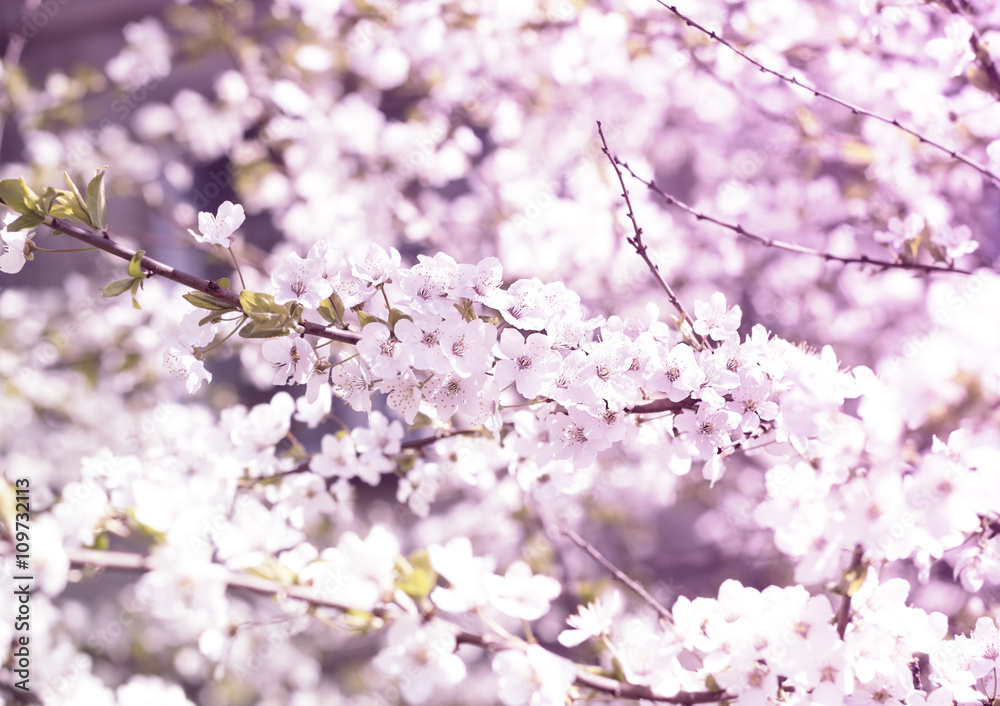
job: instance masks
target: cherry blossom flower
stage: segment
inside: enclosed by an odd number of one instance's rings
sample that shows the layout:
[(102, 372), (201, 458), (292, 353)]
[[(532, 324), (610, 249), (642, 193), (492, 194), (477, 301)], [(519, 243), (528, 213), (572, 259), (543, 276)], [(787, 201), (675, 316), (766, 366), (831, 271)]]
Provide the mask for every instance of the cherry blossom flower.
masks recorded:
[(547, 318), (544, 297), (544, 286), (538, 278), (528, 280), (522, 279), (515, 282), (507, 289), (508, 299), (499, 310), (504, 319), (512, 326), (522, 330), (538, 331), (544, 328)]
[(361, 258), (350, 257), (351, 270), (354, 276), (371, 286), (384, 284), (398, 272), (401, 260), (399, 252), (394, 248), (390, 248), (388, 252), (381, 246), (373, 243), (367, 249), (365, 256)]
[(443, 329), (441, 340), (441, 347), (451, 366), (459, 374), (465, 376), (486, 372), (492, 368), (494, 360), (492, 351), (497, 339), (496, 328), (478, 319), (469, 322), (457, 321)]
[(494, 657), (492, 665), (499, 678), (498, 695), (505, 706), (564, 706), (568, 692), (576, 677), (576, 669), (572, 662), (552, 654), (537, 644), (527, 646), (526, 650), (503, 650)]
[(499, 260), (494, 257), (486, 257), (475, 266), (463, 264), (458, 267), (460, 285), (457, 291), (459, 295), (481, 303), (493, 309), (500, 310), (509, 305), (511, 296), (508, 292), (502, 289), (503, 281), (503, 269)]
[(347, 434), (341, 433), (341, 435), (324, 434), (321, 444), (321, 452), (312, 456), (310, 463), (310, 470), (324, 477), (336, 477), (351, 478), (357, 475), (358, 460), (353, 438)]
[(650, 381), (650, 389), (666, 393), (669, 399), (675, 402), (680, 401), (690, 396), (692, 392), (699, 389), (707, 380), (706, 374), (697, 363), (693, 349), (685, 343), (678, 343), (670, 351), (664, 359), (662, 372), (655, 374)]
[(407, 702), (413, 704), (423, 704), (441, 687), (454, 686), (466, 677), (466, 665), (455, 652), (457, 646), (454, 626), (446, 622), (433, 619), (426, 623), (415, 617), (408, 617), (395, 620), (387, 632), (386, 638), (387, 646), (373, 659), (373, 665), (389, 677), (397, 679)]
[(690, 434), (694, 444), (703, 458), (710, 458), (716, 453), (717, 449), (727, 446), (731, 443), (729, 432), (735, 430), (741, 421), (741, 415), (725, 409), (714, 408), (708, 405), (702, 405), (696, 411), (685, 410), (675, 418), (675, 427), (681, 432)]
[(494, 575), (486, 578), (488, 588), (490, 595), (490, 605), (503, 613), (519, 619), (530, 621), (539, 619), (549, 611), (550, 601), (556, 598), (562, 591), (561, 584), (556, 580), (546, 575), (533, 575), (530, 567), (522, 561), (516, 561), (509, 566), (503, 577)]
[(425, 319), (421, 318), (420, 326), (407, 319), (402, 319), (396, 322), (393, 331), (402, 346), (409, 351), (413, 366), (420, 370), (445, 370), (448, 366), (448, 357), (444, 349), (444, 344), (446, 337), (446, 331), (451, 329), (451, 322), (447, 319), (441, 320), (436, 317)]
[(304, 307), (317, 308), (321, 301), (333, 294), (333, 287), (325, 276), (325, 264), (323, 260), (312, 255), (304, 259), (293, 253), (288, 253), (279, 263), (272, 276), (272, 285), (274, 289), (274, 301), (279, 304), (291, 301), (300, 302)]
[(477, 557), (473, 555), (471, 543), (467, 537), (455, 537), (444, 545), (431, 545), (428, 550), (431, 563), (435, 571), (448, 580), (450, 587), (435, 587), (431, 594), (431, 600), (442, 610), (458, 613), (469, 611), (487, 604), (489, 600), (489, 577), (493, 575), (496, 564), (494, 557)]
[(460, 277), (458, 263), (451, 257), (443, 253), (439, 253), (432, 258), (418, 254), (418, 264), (404, 271), (401, 278), (400, 287), (409, 298), (410, 305), (418, 312), (431, 312), (439, 308), (444, 297), (448, 296), (455, 287)]
[(972, 239), (972, 231), (966, 224), (956, 226), (945, 226), (936, 230), (931, 237), (932, 242), (944, 248), (948, 258), (958, 258), (976, 251), (979, 247), (979, 242)]
[(501, 334), (498, 346), (499, 353), (505, 357), (497, 361), (494, 370), (494, 376), (498, 385), (505, 386), (513, 382), (521, 394), (530, 399), (538, 395), (541, 391), (544, 379), (558, 369), (560, 362), (560, 356), (552, 350), (548, 336), (541, 333), (531, 333), (525, 338), (518, 330), (507, 328)]
[(13, 232), (7, 231), (7, 226), (14, 222), (18, 217), (17, 213), (9, 212), (3, 216), (2, 227), (0, 227), (0, 272), (14, 274), (21, 271), (26, 261), (28, 253), (27, 242), (32, 233), (29, 228)]
[(380, 322), (371, 322), (363, 328), (361, 340), (357, 343), (357, 349), (375, 376), (388, 377), (399, 372), (413, 360), (413, 350), (402, 344), (400, 340), (394, 336), (390, 328)]
[(618, 591), (613, 590), (609, 601), (605, 604), (599, 599), (587, 605), (579, 608), (578, 613), (567, 618), (567, 623), (573, 628), (562, 631), (557, 638), (560, 644), (569, 647), (574, 647), (591, 638), (606, 635), (609, 631), (613, 619), (621, 607), (621, 597)]
[(695, 315), (694, 329), (696, 333), (718, 341), (724, 340), (736, 332), (740, 326), (742, 315), (740, 307), (736, 305), (730, 309), (726, 309), (726, 298), (722, 293), (716, 292), (710, 298), (708, 302), (696, 300), (694, 305)]
[(223, 247), (230, 247), (232, 234), (245, 222), (245, 214), (242, 205), (234, 204), (229, 201), (224, 201), (220, 206), (215, 216), (209, 212), (199, 212), (198, 221), (200, 233), (190, 229), (188, 232), (199, 242), (219, 245)]
[(367, 412), (371, 412), (372, 399), (370, 391), (371, 384), (369, 375), (365, 366), (355, 359), (348, 359), (337, 364), (331, 369), (330, 378), (334, 393), (348, 402), (355, 410)]
[(304, 384), (308, 382), (313, 374), (317, 358), (315, 351), (304, 338), (283, 337), (269, 339), (263, 342), (261, 349), (262, 356), (275, 367), (274, 385), (294, 384)]

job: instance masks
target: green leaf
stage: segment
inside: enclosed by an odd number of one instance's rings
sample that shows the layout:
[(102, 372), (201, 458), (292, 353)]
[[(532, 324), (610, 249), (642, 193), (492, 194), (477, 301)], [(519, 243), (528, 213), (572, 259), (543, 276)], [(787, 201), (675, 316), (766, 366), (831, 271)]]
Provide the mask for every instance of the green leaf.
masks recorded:
[(39, 198), (35, 208), (36, 213), (43, 216), (49, 215), (54, 201), (60, 195), (60, 190), (57, 190), (51, 187), (47, 187)]
[[(64, 172), (64, 177), (70, 188), (69, 192), (62, 191), (60, 194), (62, 198), (66, 199), (65, 204), (71, 207), (71, 211), (80, 216), (78, 219), (87, 224), (93, 226), (92, 216), (85, 199), (71, 178), (68, 173)], [(67, 193), (73, 198), (67, 198)]]
[(7, 206), (18, 213), (23, 214), (30, 212), (32, 210), (26, 202), (26, 195), (22, 187), (23, 179), (7, 179), (0, 181), (0, 197)]
[(38, 195), (30, 188), (22, 177), (18, 179), (25, 203), (30, 207), (33, 207), (38, 200)]
[(132, 285), (131, 289), (132, 295), (132, 304), (135, 309), (142, 309), (138, 302), (137, 297), (138, 290), (142, 287), (143, 283), (143, 279), (139, 278), (135, 278)]
[(360, 310), (357, 313), (360, 325), (362, 328), (370, 323), (377, 322), (386, 323), (379, 318)]
[(22, 178), (0, 181), (0, 198), (13, 210), (23, 215), (35, 211), (38, 201), (38, 197)]
[(105, 166), (98, 170), (97, 174), (90, 182), (87, 187), (86, 203), (93, 226), (99, 230), (104, 230), (106, 227), (106, 193), (104, 183)]
[(34, 213), (28, 213), (20, 216), (5, 228), (9, 232), (13, 232), (30, 228), (37, 226), (44, 222), (44, 218)]
[(217, 312), (212, 312), (199, 321), (199, 326), (203, 326), (210, 322), (219, 318), (220, 314)]
[(229, 278), (221, 278), (216, 280), (216, 284), (221, 288), (225, 289), (229, 289), (231, 287), (231, 283)]
[(330, 323), (343, 326), (343, 321), (342, 316), (338, 317), (336, 309), (331, 303), (329, 299), (323, 299), (318, 306), (318, 311), (323, 318)]
[(388, 319), (390, 327), (394, 329), (397, 322), (402, 319), (406, 319), (413, 323), (413, 318), (407, 314), (398, 309), (394, 308), (389, 311)]
[(65, 190), (58, 190), (52, 189), (54, 201), (48, 208), (47, 213), (54, 217), (73, 221), (84, 225), (89, 228), (93, 228), (91, 223), (89, 214), (84, 213), (79, 204), (76, 197), (71, 191)]
[(146, 250), (138, 250), (131, 259), (128, 268), (128, 274), (134, 278), (145, 279), (147, 275), (142, 270), (141, 265), (141, 261), (145, 254)]
[(858, 575), (850, 581), (847, 587), (847, 596), (853, 596), (861, 588), (865, 581), (866, 575), (857, 571)]
[(253, 292), (249, 290), (243, 290), (240, 294), (240, 302), (243, 309), (247, 314), (256, 313), (287, 313), (287, 309), (275, 303), (272, 295), (264, 293)]
[(125, 279), (117, 280), (110, 283), (102, 290), (102, 295), (105, 297), (116, 297), (130, 290), (135, 280), (131, 277)]
[(223, 311), (237, 310), (230, 302), (204, 293), (196, 290), (182, 295), (184, 299), (196, 307), (206, 309), (222, 312)]
[(407, 562), (401, 561), (397, 564), (397, 573), (396, 586), (412, 598), (417, 600), (427, 597), (437, 584), (437, 575), (432, 567), (427, 550), (419, 550), (410, 555)]
[(250, 321), (239, 331), (239, 335), (244, 338), (272, 338), (286, 336), (289, 332), (282, 328), (278, 328), (256, 321)]
[(342, 299), (338, 293), (334, 291), (329, 298), (329, 299), (332, 304), (335, 314), (339, 319), (343, 325), (343, 318), (346, 312), (346, 308)]

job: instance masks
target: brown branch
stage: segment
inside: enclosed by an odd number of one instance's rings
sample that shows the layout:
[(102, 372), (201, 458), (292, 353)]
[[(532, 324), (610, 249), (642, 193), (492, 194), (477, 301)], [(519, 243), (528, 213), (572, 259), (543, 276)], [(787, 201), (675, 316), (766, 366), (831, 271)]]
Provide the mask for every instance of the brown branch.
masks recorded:
[(409, 440), (401, 442), (401, 450), (420, 450), (441, 440), (457, 436), (476, 436), (481, 434), (481, 430), (477, 429), (464, 429), (462, 430), (452, 430), (441, 434), (423, 438)]
[(577, 684), (620, 698), (634, 700), (644, 700), (685, 705), (711, 703), (734, 699), (735, 697), (722, 690), (699, 692), (680, 691), (670, 696), (659, 695), (645, 685), (637, 685), (619, 681), (609, 677), (586, 672), (582, 672), (577, 675)]
[[(143, 270), (153, 275), (157, 275), (225, 301), (242, 313), (239, 294), (231, 290), (219, 287), (215, 282), (176, 269), (144, 255), (140, 263)], [(120, 245), (109, 237), (101, 237), (90, 232), (84, 227), (67, 220), (46, 215), (44, 224), (56, 232), (65, 234), (126, 261), (131, 261), (136, 252)], [(329, 330), (326, 326), (310, 322), (303, 322), (305, 334), (350, 344), (356, 344), (360, 339), (360, 334), (351, 331)]]
[[(577, 684), (622, 698), (642, 699), (677, 704), (699, 704), (720, 701), (730, 697), (723, 691), (693, 692), (679, 692), (670, 696), (659, 695), (651, 691), (649, 687), (624, 683), (611, 678), (580, 671), (576, 679)], [(228, 588), (240, 588), (271, 597), (286, 597), (304, 601), (316, 607), (327, 607), (347, 612), (350, 608), (318, 595), (312, 587), (291, 585), (235, 572), (227, 572), (226, 581)], [(149, 557), (133, 553), (76, 548), (67, 550), (71, 564), (76, 567), (95, 566), (107, 569), (140, 572), (151, 571), (153, 567)], [(477, 646), (488, 651), (497, 651), (511, 647), (508, 642), (498, 636), (482, 635), (461, 631), (456, 636), (456, 643)], [(385, 611), (377, 608), (372, 612), (380, 617), (386, 617)]]
[(727, 229), (758, 244), (800, 254), (819, 257), (827, 261), (839, 262), (843, 264), (856, 264), (869, 265), (885, 269), (894, 269), (963, 274), (971, 274), (970, 271), (951, 266), (947, 267), (930, 264), (883, 260), (862, 255), (855, 257), (839, 256), (812, 248), (759, 235), (747, 230), (740, 224), (727, 222), (713, 216), (697, 210), (664, 191), (654, 182), (641, 177), (626, 163), (614, 157), (615, 161), (633, 177), (668, 203), (690, 214), (700, 221), (707, 221)]
[(619, 569), (607, 559), (594, 547), (571, 529), (561, 524), (557, 524), (558, 530), (572, 541), (634, 592), (656, 611), (667, 623), (673, 624), (672, 613), (650, 594), (646, 590), (641, 584), (630, 577)]
[(856, 105), (773, 69), (757, 61), (712, 30), (708, 29), (679, 11), (676, 7), (662, 0), (654, 0), (659, 4), (674, 14), (688, 26), (696, 29), (726, 47), (763, 72), (771, 75), (789, 84), (802, 88), (816, 96), (850, 110), (852, 114), (865, 116), (892, 126), (915, 137), (920, 143), (928, 145), (943, 152), (952, 158), (972, 168), (996, 184), (1000, 185), (1000, 177), (981, 163), (966, 155), (956, 151), (902, 123), (897, 119), (884, 116)]
[(689, 397), (685, 399), (677, 402), (672, 401), (667, 398), (654, 400), (641, 404), (625, 408), (625, 413), (640, 414), (650, 414), (664, 412), (678, 413), (684, 410), (697, 408), (697, 401)]
[[(619, 162), (610, 152), (603, 132), (601, 122), (597, 121), (598, 132), (602, 143), (602, 151), (611, 163), (615, 171), (619, 181), (627, 208), (627, 214), (632, 224), (634, 235), (627, 238), (627, 242), (632, 245), (636, 252), (644, 261), (676, 310), (681, 314), (681, 323), (686, 321), (693, 326), (692, 321), (670, 286), (662, 277), (656, 264), (652, 262), (647, 253), (647, 248), (642, 239), (642, 230), (639, 226), (635, 217), (630, 199), (629, 193), (625, 185), (623, 176), (618, 166)], [(703, 347), (708, 346), (704, 338), (694, 331), (692, 326), (692, 334), (697, 342)]]
[[(696, 692), (679, 691), (672, 695), (663, 695), (655, 692), (647, 686), (632, 684), (584, 670), (577, 665), (579, 670), (575, 682), (578, 686), (587, 688), (622, 699), (641, 700), (677, 704), (700, 704), (717, 702), (734, 698), (723, 690)], [(476, 634), (462, 631), (456, 637), (457, 643), (476, 646), (488, 651), (498, 651), (510, 648), (506, 642), (494, 636)]]

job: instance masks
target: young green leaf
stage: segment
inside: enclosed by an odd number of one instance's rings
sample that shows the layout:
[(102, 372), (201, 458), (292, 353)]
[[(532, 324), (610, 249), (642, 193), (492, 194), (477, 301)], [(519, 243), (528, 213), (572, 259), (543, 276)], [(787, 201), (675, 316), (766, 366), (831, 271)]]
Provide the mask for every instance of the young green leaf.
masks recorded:
[(37, 197), (27, 185), (22, 178), (19, 179), (8, 179), (0, 181), (0, 197), (7, 206), (18, 213), (25, 214), (31, 212), (35, 203), (37, 202)]
[(209, 322), (221, 320), (221, 315), (217, 312), (212, 312), (202, 318), (199, 322), (199, 326), (203, 326)]
[(377, 317), (366, 312), (360, 310), (357, 312), (360, 325), (362, 328), (366, 325), (370, 323), (377, 322), (386, 323)]
[(238, 331), (240, 336), (246, 338), (271, 338), (285, 336), (289, 332), (282, 328), (275, 328), (267, 324), (256, 321), (251, 321)]
[(240, 299), (241, 305), (244, 311), (249, 314), (254, 313), (287, 313), (287, 309), (275, 303), (272, 295), (264, 293), (254, 292), (247, 290), (243, 290), (240, 294)]
[(141, 265), (141, 261), (145, 254), (146, 250), (138, 250), (131, 259), (128, 268), (128, 272), (131, 277), (139, 279), (145, 279), (147, 275), (142, 270)]
[(216, 311), (235, 311), (236, 309), (230, 302), (201, 292), (196, 290), (182, 295), (184, 299), (196, 307)]
[(140, 278), (134, 278), (132, 281), (131, 291), (132, 295), (132, 304), (135, 309), (142, 309), (138, 302), (137, 297), (138, 290), (142, 288), (144, 280)]
[(103, 288), (102, 293), (103, 297), (116, 297), (130, 290), (135, 280), (131, 277), (129, 278), (113, 281)]
[(321, 316), (328, 322), (336, 325), (343, 326), (343, 321), (342, 316), (338, 316), (336, 309), (331, 303), (329, 299), (323, 299), (320, 303), (317, 309)]
[(413, 317), (398, 309), (392, 308), (389, 312), (388, 319), (390, 327), (394, 329), (394, 327), (399, 320), (406, 319), (413, 322)]
[[(64, 172), (64, 177), (70, 188), (70, 192), (62, 191), (58, 193), (65, 199), (64, 204), (70, 207), (71, 212), (77, 217), (73, 220), (79, 220), (88, 225), (93, 226), (92, 217), (85, 199), (69, 175), (70, 174)], [(67, 198), (66, 193), (71, 194), (71, 198)]]
[(229, 289), (231, 286), (231, 282), (229, 278), (221, 278), (216, 280), (216, 284), (221, 288), (225, 289)]
[(97, 174), (90, 182), (87, 187), (86, 203), (90, 216), (92, 225), (97, 229), (103, 231), (106, 227), (106, 193), (104, 183), (104, 175), (107, 167), (103, 167), (98, 170)]

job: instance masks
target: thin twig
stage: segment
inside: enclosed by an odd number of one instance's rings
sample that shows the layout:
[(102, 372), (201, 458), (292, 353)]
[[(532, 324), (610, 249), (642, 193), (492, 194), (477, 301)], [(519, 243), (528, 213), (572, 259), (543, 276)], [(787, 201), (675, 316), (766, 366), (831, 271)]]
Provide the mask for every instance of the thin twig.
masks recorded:
[(664, 191), (653, 181), (647, 180), (638, 175), (628, 164), (614, 157), (615, 161), (636, 180), (658, 195), (668, 203), (685, 211), (700, 221), (707, 221), (732, 231), (741, 236), (761, 245), (805, 255), (819, 257), (829, 261), (839, 262), (843, 264), (856, 264), (869, 265), (886, 269), (900, 269), (927, 272), (937, 272), (963, 274), (972, 274), (968, 270), (931, 264), (884, 260), (863, 255), (855, 257), (841, 256), (800, 245), (762, 236), (749, 231), (739, 224), (727, 222), (713, 216), (697, 210)]
[(952, 158), (970, 167), (1000, 186), (1000, 175), (998, 175), (976, 160), (962, 153), (956, 151), (902, 123), (897, 119), (884, 116), (856, 105), (771, 68), (754, 59), (715, 32), (703, 26), (663, 0), (654, 0), (659, 4), (671, 12), (690, 27), (695, 28), (740, 56), (763, 72), (772, 75), (789, 84), (802, 88), (816, 96), (846, 108), (856, 115), (862, 115), (895, 127), (913, 136), (921, 143), (926, 144), (943, 152)]
[[(627, 208), (627, 214), (633, 226), (634, 235), (627, 238), (627, 242), (634, 248), (636, 252), (643, 260), (667, 295), (671, 303), (681, 316), (681, 326), (685, 321), (692, 325), (692, 320), (688, 315), (683, 306), (670, 286), (661, 275), (657, 265), (648, 257), (647, 248), (642, 239), (642, 231), (637, 222), (632, 206), (629, 194), (624, 182), (624, 177), (619, 168), (617, 159), (611, 154), (604, 135), (601, 122), (597, 121), (598, 132), (602, 143), (602, 151), (611, 163), (615, 171), (619, 181)], [(692, 335), (703, 348), (708, 346), (704, 338), (692, 329)]]
[[(231, 304), (237, 311), (242, 311), (239, 294), (229, 289), (224, 289), (212, 281), (176, 269), (144, 255), (140, 263), (143, 270), (207, 294)], [(44, 224), (59, 233), (63, 233), (124, 260), (129, 262), (137, 252), (120, 245), (109, 237), (101, 237), (88, 232), (85, 228), (65, 219), (46, 216)], [(303, 333), (344, 343), (355, 344), (360, 340), (360, 335), (354, 332), (337, 330), (331, 331), (322, 325), (310, 322), (303, 322)]]
[(669, 624), (674, 624), (671, 612), (660, 603), (639, 583), (624, 573), (608, 560), (594, 547), (571, 529), (559, 523), (558, 530), (572, 541), (645, 601), (649, 605)]

